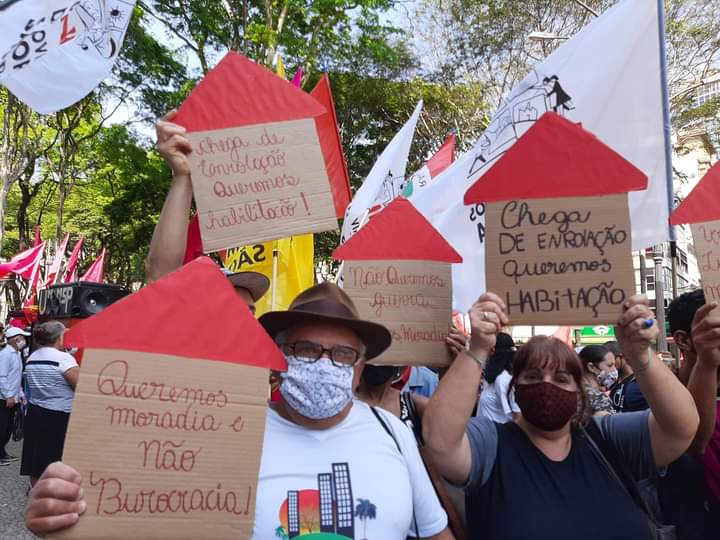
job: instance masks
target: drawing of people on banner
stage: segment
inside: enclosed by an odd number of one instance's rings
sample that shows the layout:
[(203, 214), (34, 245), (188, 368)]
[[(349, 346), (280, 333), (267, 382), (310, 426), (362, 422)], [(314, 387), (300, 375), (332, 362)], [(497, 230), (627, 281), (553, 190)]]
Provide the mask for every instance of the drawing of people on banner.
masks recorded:
[(507, 151), (541, 115), (550, 110), (562, 114), (575, 108), (570, 95), (563, 87), (557, 75), (547, 76), (534, 69), (524, 82), (520, 84), (498, 111), (493, 120), (481, 137), (478, 151), (467, 174), (467, 178), (474, 181), (482, 170), (488, 167)]

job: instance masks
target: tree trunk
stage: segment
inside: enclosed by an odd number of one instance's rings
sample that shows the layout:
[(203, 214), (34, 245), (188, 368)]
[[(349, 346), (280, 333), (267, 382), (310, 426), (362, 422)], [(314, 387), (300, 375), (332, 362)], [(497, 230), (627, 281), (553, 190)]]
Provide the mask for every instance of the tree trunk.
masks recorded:
[(2, 250), (4, 240), (5, 224), (5, 219), (7, 200), (9, 192), (11, 185), (6, 179), (3, 179), (2, 185), (0, 188), (0, 250)]
[(59, 240), (62, 236), (63, 226), (63, 222), (64, 206), (66, 199), (68, 191), (63, 179), (61, 178), (59, 182), (58, 189), (58, 205), (56, 209), (56, 238)]
[(30, 224), (28, 220), (28, 211), (29, 207), (40, 188), (40, 184), (31, 185), (28, 176), (18, 182), (18, 186), (21, 192), (21, 199), (18, 207), (17, 214), (18, 235), (21, 243), (29, 245), (29, 238)]

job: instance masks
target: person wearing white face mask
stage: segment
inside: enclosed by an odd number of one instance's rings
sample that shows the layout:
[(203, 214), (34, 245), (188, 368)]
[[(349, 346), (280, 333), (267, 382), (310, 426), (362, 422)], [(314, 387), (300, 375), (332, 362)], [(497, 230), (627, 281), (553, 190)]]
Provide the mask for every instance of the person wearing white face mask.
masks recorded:
[(583, 381), (588, 400), (589, 414), (601, 416), (616, 413), (615, 409), (607, 392), (618, 380), (618, 371), (615, 365), (615, 356), (613, 352), (601, 345), (588, 345), (580, 350), (578, 354), (583, 364)]
[(28, 346), (25, 338), (31, 334), (15, 327), (11, 327), (6, 330), (5, 335), (7, 345), (0, 353), (0, 466), (5, 466), (19, 459), (17, 457), (9, 455), (5, 449), (12, 432), (12, 423), (15, 410), (24, 397), (22, 390), (22, 374), (23, 368), (22, 351)]
[[(359, 382), (365, 362), (380, 355), (391, 344), (391, 335), (383, 325), (360, 319), (352, 300), (334, 284), (324, 283), (306, 290), (295, 299), (288, 310), (266, 313), (258, 320), (283, 350), (288, 362), (288, 371), (281, 374), (281, 400), (270, 404), (266, 423), (256, 499), (254, 539), (320, 537), (349, 539), (378, 538), (389, 540), (405, 540), (409, 537), (439, 540), (451, 540), (455, 537), (447, 528), (447, 517), (439, 502), (420, 457), (413, 434), (392, 414), (353, 399), (353, 391)], [(44, 534), (73, 525), (87, 505), (82, 499), (77, 471), (62, 463), (54, 463), (47, 469), (31, 492), (26, 509), (26, 526), (37, 534)]]

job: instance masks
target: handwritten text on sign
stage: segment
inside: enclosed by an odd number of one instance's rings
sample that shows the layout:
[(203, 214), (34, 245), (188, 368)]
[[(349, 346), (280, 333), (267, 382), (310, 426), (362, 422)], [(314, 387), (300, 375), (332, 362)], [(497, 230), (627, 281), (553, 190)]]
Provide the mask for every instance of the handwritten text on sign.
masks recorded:
[(512, 324), (596, 324), (616, 322), (621, 313), (624, 300), (634, 294), (635, 286), (631, 255), (631, 238), (627, 194), (602, 197), (521, 200), (487, 204), (486, 266), (487, 290), (498, 293), (507, 305)]
[(344, 269), (344, 289), (356, 304), (361, 318), (383, 324), (390, 330), (393, 340), (391, 348), (372, 362), (374, 364), (399, 365), (422, 365), (443, 366), (450, 361), (445, 343), (452, 314), (451, 264), (425, 261), (388, 261), (346, 261)]
[(205, 251), (215, 251), (240, 245), (259, 243), (296, 234), (327, 231), (337, 227), (334, 204), (314, 121), (310, 119), (305, 119), (187, 134), (193, 148), (191, 159), (193, 190), (198, 210), (202, 240)]
[(701, 276), (701, 281), (706, 300), (707, 302), (720, 301), (720, 221), (712, 221), (703, 223), (691, 224), (694, 245), (698, 264)]
[(63, 459), (81, 472), (88, 508), (79, 523), (57, 537), (68, 538), (249, 538), (252, 534), (256, 489), (264, 429), (267, 389), (267, 370), (228, 363), (122, 351), (87, 350), (85, 356), (71, 417)]

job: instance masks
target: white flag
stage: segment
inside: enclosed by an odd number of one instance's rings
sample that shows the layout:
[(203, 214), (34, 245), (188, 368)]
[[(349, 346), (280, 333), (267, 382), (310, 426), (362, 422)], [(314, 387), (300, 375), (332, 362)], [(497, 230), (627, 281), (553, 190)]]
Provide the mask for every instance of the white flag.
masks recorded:
[(630, 193), (630, 203), (633, 249), (640, 249), (668, 240), (668, 212), (657, 4), (656, 0), (624, 0), (595, 19), (534, 69), (509, 95), (474, 148), (463, 156), (411, 200), (463, 257), (464, 262), (453, 266), (454, 308), (465, 312), (485, 289), (484, 250), (484, 205), (465, 206), (462, 202), (464, 193), (546, 111), (554, 111), (583, 126), (649, 176), (648, 190)]
[(340, 242), (345, 242), (363, 225), (363, 221), (367, 216), (369, 209), (377, 205), (386, 205), (401, 193), (405, 175), (409, 152), (418, 119), (423, 105), (420, 100), (409, 120), (394, 137), (377, 160), (363, 183), (354, 196), (346, 211)]
[(4, 4), (0, 9), (2, 28), (0, 35), (0, 83), (4, 85), (19, 99), (39, 113), (50, 114), (74, 104), (92, 91), (109, 73), (119, 53), (136, 0), (23, 0)]

